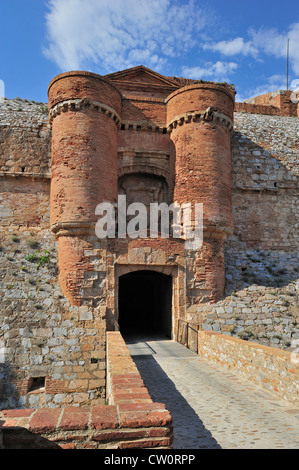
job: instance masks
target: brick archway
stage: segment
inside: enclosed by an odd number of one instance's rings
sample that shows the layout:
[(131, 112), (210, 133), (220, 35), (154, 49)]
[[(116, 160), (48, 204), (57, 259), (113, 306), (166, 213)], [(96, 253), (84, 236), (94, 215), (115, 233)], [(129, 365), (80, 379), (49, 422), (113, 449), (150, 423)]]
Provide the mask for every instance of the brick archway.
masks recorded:
[(136, 270), (119, 277), (118, 290), (118, 320), (120, 331), (123, 335), (138, 336), (164, 336), (170, 338), (172, 333), (172, 277), (153, 270)]
[(133, 273), (137, 273), (141, 271), (148, 271), (154, 273), (165, 275), (171, 284), (171, 331), (167, 333), (172, 339), (176, 338), (177, 332), (177, 323), (179, 318), (185, 319), (185, 308), (183, 305), (183, 298), (181, 302), (180, 299), (179, 292), (184, 290), (185, 279), (183, 270), (179, 268), (178, 264), (163, 265), (153, 264), (120, 264), (116, 263), (110, 272), (110, 276), (108, 280), (112, 289), (114, 289), (107, 292), (113, 292), (113, 296), (107, 299), (112, 308), (108, 311), (110, 315), (110, 322), (107, 327), (108, 330), (120, 330), (119, 321), (119, 289), (120, 279), (124, 276)]

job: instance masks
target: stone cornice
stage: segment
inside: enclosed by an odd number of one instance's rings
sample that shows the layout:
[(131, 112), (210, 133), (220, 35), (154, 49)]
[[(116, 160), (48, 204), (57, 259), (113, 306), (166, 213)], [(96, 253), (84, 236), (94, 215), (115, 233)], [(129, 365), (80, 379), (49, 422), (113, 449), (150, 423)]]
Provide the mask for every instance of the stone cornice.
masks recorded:
[(51, 178), (51, 173), (42, 173), (22, 172), (2, 171), (0, 171), (0, 177), (7, 178), (30, 178), (35, 179), (50, 180)]
[(56, 223), (51, 226), (51, 230), (57, 237), (64, 236), (75, 236), (84, 235), (90, 233), (94, 233), (94, 227), (95, 223), (88, 221), (68, 221), (64, 222), (60, 222)]
[(103, 103), (87, 99), (86, 97), (82, 99), (71, 99), (63, 101), (58, 103), (49, 110), (49, 122), (52, 123), (53, 119), (58, 115), (65, 112), (72, 111), (81, 111), (90, 108), (95, 110), (108, 116), (115, 122), (116, 126), (119, 126), (121, 122), (121, 119), (114, 109), (108, 106)]
[(169, 134), (178, 126), (192, 122), (196, 122), (203, 121), (208, 122), (213, 121), (228, 128), (232, 133), (233, 129), (233, 123), (231, 119), (223, 113), (217, 112), (211, 107), (203, 111), (195, 111), (184, 113), (175, 117), (165, 126), (149, 124), (145, 121), (137, 122), (122, 121), (118, 113), (110, 107), (102, 103), (85, 98), (83, 99), (72, 99), (61, 102), (52, 107), (49, 111), (49, 121), (51, 125), (54, 118), (62, 113), (70, 111), (81, 111), (87, 108), (91, 108), (106, 115), (111, 118), (119, 129), (124, 130), (130, 130), (152, 132), (167, 133)]
[(195, 111), (184, 113), (175, 117), (168, 123), (167, 128), (167, 132), (170, 133), (177, 127), (192, 122), (197, 122), (201, 121), (208, 122), (213, 121), (226, 127), (231, 131), (233, 131), (233, 122), (229, 117), (222, 113), (214, 111), (212, 106), (204, 111)]

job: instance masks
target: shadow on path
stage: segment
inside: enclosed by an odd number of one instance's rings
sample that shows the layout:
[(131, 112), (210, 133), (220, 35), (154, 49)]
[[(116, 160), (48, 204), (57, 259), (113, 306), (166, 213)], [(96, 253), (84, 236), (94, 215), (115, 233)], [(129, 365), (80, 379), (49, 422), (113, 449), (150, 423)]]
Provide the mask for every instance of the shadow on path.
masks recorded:
[(210, 432), (205, 427), (199, 417), (178, 390), (151, 354), (143, 354), (141, 355), (132, 355), (134, 361), (153, 401), (157, 402), (164, 403), (167, 409), (172, 414), (174, 429), (174, 449), (222, 449)]

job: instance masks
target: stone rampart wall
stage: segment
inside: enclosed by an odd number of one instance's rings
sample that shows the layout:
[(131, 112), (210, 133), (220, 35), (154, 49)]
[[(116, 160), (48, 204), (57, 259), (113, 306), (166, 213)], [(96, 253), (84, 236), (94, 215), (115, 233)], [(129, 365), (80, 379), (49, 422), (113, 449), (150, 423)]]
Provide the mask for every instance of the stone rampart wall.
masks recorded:
[[(291, 90), (278, 90), (273, 92), (267, 93), (247, 100), (243, 103), (237, 103), (240, 105), (239, 110), (243, 110), (247, 112), (253, 112), (258, 114), (261, 106), (262, 110), (261, 114), (270, 114), (264, 110), (268, 109), (266, 108), (275, 110), (274, 114), (285, 116), (299, 116), (298, 111), (299, 113), (298, 102), (293, 98), (297, 95)], [(250, 107), (251, 105), (253, 110), (255, 109), (255, 111), (250, 111)]]
[[(100, 242), (87, 258), (95, 269), (86, 273), (82, 283), (85, 296), (80, 307), (71, 306), (64, 297), (57, 279), (58, 244), (49, 230), (50, 152), (51, 132), (44, 106), (17, 100), (7, 100), (0, 107), (1, 188), (0, 201), (1, 228), (0, 239), (1, 276), (0, 347), (5, 359), (0, 365), (1, 408), (24, 406), (35, 408), (46, 406), (84, 405), (91, 400), (98, 400), (103, 404), (106, 383), (105, 326), (115, 304), (112, 264), (106, 267), (102, 254)], [(236, 112), (232, 145), (232, 193), (234, 232), (226, 244), (226, 290), (220, 301), (211, 305), (205, 297), (200, 305), (192, 294), (202, 287), (200, 272), (205, 266), (196, 266), (191, 258), (186, 258), (186, 264), (198, 270), (198, 278), (186, 279), (189, 293), (187, 308), (188, 320), (197, 322), (204, 331), (213, 331), (292, 351), (299, 340), (298, 317), (299, 269), (298, 246), (298, 222), (299, 218), (298, 193), (298, 118)], [(149, 247), (141, 251), (138, 241), (132, 241), (133, 250), (119, 256), (132, 266), (148, 264)], [(105, 291), (107, 272), (111, 302), (94, 309), (95, 291)], [(179, 307), (185, 311), (183, 268), (176, 275)], [(32, 378), (45, 378), (46, 392), (29, 391)], [(119, 144), (133, 144), (133, 132), (120, 131), (121, 136), (128, 135), (127, 140), (120, 140)], [(146, 134), (153, 139), (152, 134), (165, 145), (168, 135), (156, 133)], [(168, 254), (162, 245), (159, 263), (166, 264)], [(148, 140), (150, 149), (156, 140)]]
[(278, 347), (292, 351), (299, 340), (299, 261), (298, 252), (299, 240), (298, 229), (299, 211), (298, 118), (274, 116), (234, 113), (234, 134), (232, 140), (232, 198), (234, 229), (233, 235), (227, 240), (225, 249), (226, 285), (223, 297), (213, 305), (200, 305), (190, 311), (189, 321), (199, 324), (202, 329), (223, 333), (227, 335), (250, 340), (273, 347)]

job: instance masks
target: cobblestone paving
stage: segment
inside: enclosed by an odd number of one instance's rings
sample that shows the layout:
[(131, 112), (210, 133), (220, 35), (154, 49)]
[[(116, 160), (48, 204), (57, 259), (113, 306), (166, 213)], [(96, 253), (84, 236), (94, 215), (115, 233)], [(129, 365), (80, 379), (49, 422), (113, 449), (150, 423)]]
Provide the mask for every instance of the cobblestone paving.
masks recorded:
[(153, 341), (126, 339), (129, 349), (153, 400), (164, 403), (172, 415), (174, 424), (174, 449), (299, 449), (299, 406), (295, 407), (287, 405), (273, 394), (238, 376), (230, 373), (220, 367), (204, 360), (178, 343), (165, 340)]

